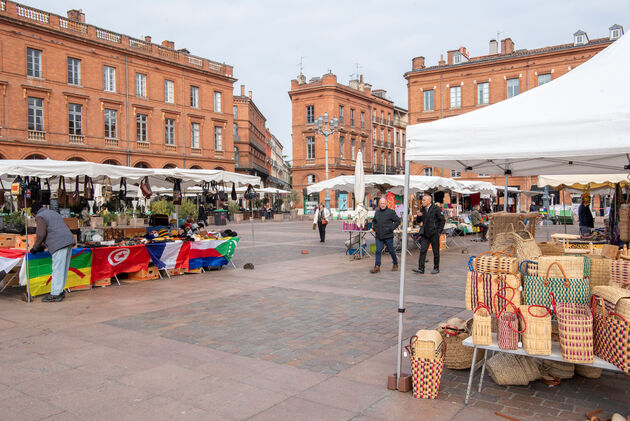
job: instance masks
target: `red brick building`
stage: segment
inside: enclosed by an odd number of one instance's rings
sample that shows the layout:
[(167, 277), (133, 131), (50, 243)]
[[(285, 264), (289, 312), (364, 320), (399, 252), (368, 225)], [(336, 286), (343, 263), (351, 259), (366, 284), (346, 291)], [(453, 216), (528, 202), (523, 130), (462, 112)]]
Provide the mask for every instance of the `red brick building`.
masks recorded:
[[(372, 90), (372, 86), (365, 82), (362, 75), (358, 80), (351, 80), (348, 86), (338, 83), (336, 75), (329, 73), (320, 78), (316, 77), (307, 82), (304, 75), (300, 74), (296, 80), (292, 80), (289, 93), (292, 103), (293, 187), (300, 191), (311, 184), (325, 180), (325, 141), (323, 135), (315, 134), (314, 127), (314, 120), (326, 112), (331, 118), (335, 116), (339, 119), (339, 131), (329, 136), (328, 147), (328, 156), (329, 178), (353, 174), (358, 150), (362, 150), (365, 173), (400, 173), (403, 167), (406, 118), (406, 110), (398, 107), (388, 98), (385, 89)], [(337, 196), (331, 191), (331, 207), (337, 207)], [(326, 193), (322, 192), (320, 198), (314, 195), (308, 199), (311, 201), (322, 201)]]
[(84, 14), (79, 10), (69, 11), (67, 18), (4, 0), (0, 0), (0, 40), (2, 47), (2, 59), (0, 63), (0, 158), (13, 159), (40, 157), (62, 160), (82, 160), (135, 166), (234, 169), (232, 127), (233, 67), (191, 55), (185, 48), (176, 50), (173, 41), (165, 41), (160, 45), (152, 43), (150, 37), (141, 40), (86, 24)]
[(266, 126), (266, 118), (255, 104), (252, 97), (252, 90), (245, 96), (245, 86), (241, 84), (241, 90), (240, 95), (234, 96), (233, 115), (234, 121), (233, 126), (234, 148), (234, 154), (236, 167), (236, 171), (261, 177), (263, 183), (266, 182), (270, 174), (270, 168), (267, 161), (269, 156), (267, 149), (270, 141), (270, 135)]
[[(614, 24), (610, 29), (607, 37), (592, 39), (583, 31), (576, 32), (571, 43), (533, 49), (516, 49), (513, 41), (509, 38), (501, 40), (500, 50), (497, 40), (490, 40), (488, 54), (472, 57), (464, 46), (447, 52), (447, 59), (441, 58), (437, 65), (425, 67), (425, 58), (421, 56), (412, 59), (412, 70), (404, 74), (408, 82), (409, 114), (409, 124), (423, 123), (464, 113), (501, 101), (560, 77), (584, 62), (609, 45), (623, 34), (623, 27)], [(412, 163), (412, 174), (424, 174), (469, 179), (481, 177), (497, 185), (504, 185), (504, 176), (490, 176), (486, 174), (464, 173), (437, 168), (430, 168)], [(529, 191), (536, 182), (536, 177), (510, 177), (509, 185)], [(530, 204), (523, 201), (520, 208), (526, 209)]]

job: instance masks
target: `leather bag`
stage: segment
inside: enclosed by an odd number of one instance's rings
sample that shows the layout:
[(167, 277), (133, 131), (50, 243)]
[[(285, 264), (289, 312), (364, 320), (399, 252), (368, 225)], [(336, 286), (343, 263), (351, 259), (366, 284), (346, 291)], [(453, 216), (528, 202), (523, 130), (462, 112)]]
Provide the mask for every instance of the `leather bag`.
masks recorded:
[(67, 195), (66, 191), (65, 178), (64, 176), (60, 176), (59, 179), (59, 183), (57, 191), (57, 199), (59, 208), (66, 208), (67, 206)]

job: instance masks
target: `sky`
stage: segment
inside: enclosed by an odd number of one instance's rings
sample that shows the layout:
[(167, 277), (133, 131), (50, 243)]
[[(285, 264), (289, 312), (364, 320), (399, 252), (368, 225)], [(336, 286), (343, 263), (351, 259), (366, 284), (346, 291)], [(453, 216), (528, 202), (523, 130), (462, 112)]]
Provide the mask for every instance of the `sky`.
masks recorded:
[(69, 9), (82, 8), (88, 24), (138, 38), (150, 35), (156, 44), (166, 39), (174, 41), (176, 49), (187, 48), (192, 54), (234, 66), (234, 92), (240, 95), (240, 84), (246, 84), (246, 91), (252, 90), (255, 103), (267, 118), (267, 126), (284, 146), (284, 154), (291, 156), (291, 106), (288, 94), (290, 83), (300, 73), (300, 60), (307, 79), (324, 74), (329, 70), (336, 74), (339, 82), (346, 84), (358, 70), (375, 89), (385, 89), (396, 105), (407, 108), (407, 87), (403, 74), (410, 69), (412, 57), (424, 56), (427, 66), (436, 65), (442, 53), (464, 46), (472, 56), (487, 54), (489, 39), (511, 37), (517, 49), (528, 49), (572, 42), (572, 33), (582, 28), (591, 39), (607, 36), (609, 27), (616, 23), (630, 31), (630, 0), (531, 0), (526, 2), (511, 0), (442, 1), (380, 0), (324, 0), (308, 3), (285, 0), (180, 0), (176, 2), (161, 0), (81, 0), (24, 0), (20, 3), (64, 16)]

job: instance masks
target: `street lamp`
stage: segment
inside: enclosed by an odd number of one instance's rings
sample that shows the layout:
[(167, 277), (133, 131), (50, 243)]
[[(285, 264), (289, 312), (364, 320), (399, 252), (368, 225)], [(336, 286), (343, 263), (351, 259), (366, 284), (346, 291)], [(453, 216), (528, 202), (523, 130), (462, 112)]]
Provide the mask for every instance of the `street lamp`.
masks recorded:
[[(325, 139), (325, 173), (327, 182), (329, 178), (328, 169), (328, 136), (338, 131), (338, 122), (337, 117), (333, 117), (330, 121), (327, 112), (325, 112), (324, 115), (317, 118), (314, 123), (315, 125), (315, 133), (318, 134), (324, 135)], [(329, 191), (330, 190), (326, 189), (325, 205), (327, 209), (330, 209), (330, 202)]]

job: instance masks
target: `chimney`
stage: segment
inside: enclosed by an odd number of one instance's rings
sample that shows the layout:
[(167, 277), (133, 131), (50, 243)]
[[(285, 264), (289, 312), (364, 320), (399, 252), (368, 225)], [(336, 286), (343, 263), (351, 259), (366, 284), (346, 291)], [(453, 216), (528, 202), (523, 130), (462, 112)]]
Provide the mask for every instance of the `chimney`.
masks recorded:
[(443, 58), (443, 54), (442, 54), (440, 59), (438, 63), (439, 66), (444, 66), (446, 63)]
[(365, 75), (361, 74), (359, 80), (361, 85), (362, 84), (364, 83), (364, 76)]
[(458, 50), (449, 50), (451, 51), (447, 51), (447, 63), (450, 65), (454, 64), (453, 63), (453, 57), (456, 52), (458, 52)]
[(501, 40), (501, 54), (510, 54), (514, 52), (514, 42), (510, 39), (512, 38), (508, 38)]
[(242, 97), (246, 96), (245, 95), (245, 85), (242, 84), (240, 87), (241, 92), (240, 95)]
[(82, 9), (73, 9), (67, 11), (67, 16), (69, 20), (82, 23), (85, 23), (85, 15), (82, 11)]
[(173, 49), (173, 50), (175, 49), (173, 41), (165, 40), (164, 40), (161, 45), (166, 48)]
[(412, 70), (422, 69), (425, 68), (425, 59), (423, 56), (419, 56), (412, 59)]
[(491, 39), (489, 42), (489, 55), (498, 54), (498, 43), (496, 39)]
[(249, 91), (248, 92), (249, 99), (252, 99), (252, 91), (251, 90)]
[(152, 37), (150, 36), (146, 36), (144, 37), (145, 41), (145, 42), (150, 43), (152, 42)]

